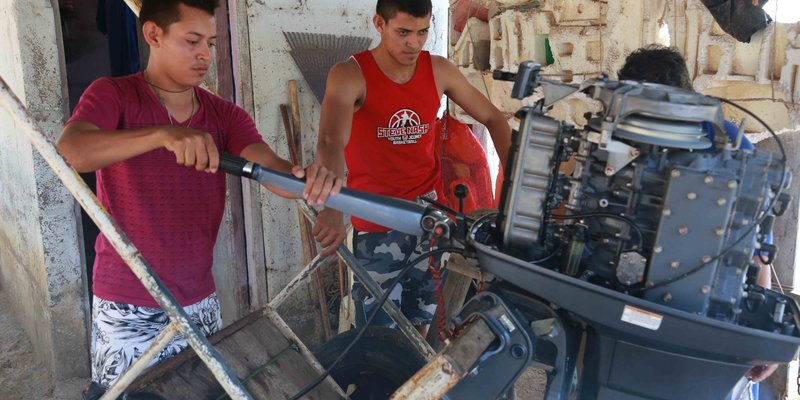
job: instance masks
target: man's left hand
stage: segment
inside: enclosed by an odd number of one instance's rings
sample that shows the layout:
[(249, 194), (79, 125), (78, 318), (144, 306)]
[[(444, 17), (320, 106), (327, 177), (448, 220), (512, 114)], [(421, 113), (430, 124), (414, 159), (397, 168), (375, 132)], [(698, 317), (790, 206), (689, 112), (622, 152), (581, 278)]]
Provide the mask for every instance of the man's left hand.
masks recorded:
[(340, 192), (342, 185), (342, 180), (336, 177), (334, 173), (323, 166), (313, 163), (304, 170), (298, 166), (293, 166), (292, 170), (292, 174), (299, 178), (306, 177), (306, 182), (303, 193), (303, 198), (311, 205), (320, 205), (324, 203), (330, 195), (334, 195)]

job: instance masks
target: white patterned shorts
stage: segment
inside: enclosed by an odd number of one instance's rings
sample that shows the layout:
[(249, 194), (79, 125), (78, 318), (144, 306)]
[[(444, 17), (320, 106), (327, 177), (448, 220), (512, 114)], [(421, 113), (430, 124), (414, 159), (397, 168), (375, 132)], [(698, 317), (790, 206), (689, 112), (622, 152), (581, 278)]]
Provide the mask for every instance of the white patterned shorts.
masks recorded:
[[(92, 339), (91, 346), (92, 380), (106, 388), (111, 386), (151, 344), (156, 337), (171, 321), (161, 308), (147, 307), (109, 301), (93, 296), (92, 317)], [(216, 294), (212, 294), (198, 302), (183, 308), (191, 320), (207, 337), (220, 330), (222, 325), (220, 306)], [(170, 342), (151, 362), (148, 367), (175, 355), (188, 346), (182, 335), (178, 334)]]

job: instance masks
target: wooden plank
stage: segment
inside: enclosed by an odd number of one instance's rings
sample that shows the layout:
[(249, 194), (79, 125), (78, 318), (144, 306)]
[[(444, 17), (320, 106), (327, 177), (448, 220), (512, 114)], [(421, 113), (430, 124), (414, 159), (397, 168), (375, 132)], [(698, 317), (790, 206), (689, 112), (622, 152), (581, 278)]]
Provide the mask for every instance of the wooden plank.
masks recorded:
[(228, 19), (228, 2), (223, 0), (215, 10), (215, 17), (217, 30), (216, 51), (216, 65), (217, 75), (216, 90), (219, 97), (233, 102), (234, 86), (232, 64), (232, 50), (230, 44), (230, 36), (229, 29), (230, 23)]
[[(218, 289), (222, 285), (228, 293), (228, 311), (225, 315), (224, 320), (235, 321), (253, 310), (250, 305), (250, 287), (247, 266), (247, 250), (245, 246), (245, 240), (244, 205), (242, 197), (242, 184), (239, 178), (227, 176), (228, 196), (228, 210), (225, 215), (224, 236), (224, 244), (227, 250), (227, 259), (216, 268), (229, 270), (225, 275), (228, 279), (216, 279)], [(234, 81), (233, 76), (232, 51), (230, 43), (230, 35), (228, 15), (228, 2), (222, 1), (215, 11), (217, 25), (216, 68), (216, 79), (215, 86), (217, 95), (225, 100), (234, 101), (233, 94)]]
[[(288, 140), (289, 151), (293, 158), (292, 162), (297, 165), (304, 166), (303, 158), (302, 137), (297, 84), (296, 80), (290, 80), (288, 84), (290, 94), (291, 118), (291, 135), (286, 127), (285, 105), (281, 109)], [(323, 340), (327, 342), (332, 336), (331, 325), (328, 313), (326, 293), (322, 280), (320, 270), (314, 270), (311, 281), (311, 290), (316, 294), (318, 302), (319, 321), (323, 329)], [(304, 262), (307, 266), (318, 254), (315, 239), (312, 233), (312, 223), (305, 218), (303, 212), (298, 208), (298, 213), (301, 241), (304, 257)]]
[[(320, 373), (299, 350), (263, 312), (259, 312), (251, 314), (227, 328), (210, 339), (233, 373), (242, 380), (260, 368), (263, 369), (244, 384), (250, 394), (256, 399), (281, 399), (290, 397), (316, 378)], [(216, 399), (223, 393), (222, 389), (202, 362), (194, 355), (194, 351), (189, 348), (174, 358), (156, 366), (140, 377), (130, 386), (131, 391), (143, 391), (161, 395), (171, 399)], [(306, 397), (306, 399), (341, 399), (337, 388), (327, 379)]]
[[(245, 178), (242, 183), (245, 241), (249, 291), (251, 309), (257, 309), (266, 305), (268, 301), (268, 288), (261, 202), (259, 197), (260, 185)], [(231, 46), (233, 85), (235, 89), (235, 102), (251, 116), (255, 115), (255, 108), (252, 87), (253, 89), (250, 53), (249, 26), (246, 2), (235, 0), (227, 2), (229, 7), (228, 18), (231, 34), (230, 38)]]

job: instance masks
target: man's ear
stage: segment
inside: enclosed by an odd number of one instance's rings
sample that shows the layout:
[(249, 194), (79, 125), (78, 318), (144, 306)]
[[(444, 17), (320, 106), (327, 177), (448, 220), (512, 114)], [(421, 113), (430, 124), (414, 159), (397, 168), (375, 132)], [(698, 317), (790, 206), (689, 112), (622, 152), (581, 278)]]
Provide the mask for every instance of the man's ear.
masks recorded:
[(386, 25), (386, 21), (380, 15), (376, 14), (373, 18), (373, 23), (375, 27), (378, 31), (379, 33), (383, 34)]
[(142, 29), (143, 37), (150, 47), (158, 48), (163, 35), (163, 31), (157, 24), (152, 21), (147, 21), (143, 24)]

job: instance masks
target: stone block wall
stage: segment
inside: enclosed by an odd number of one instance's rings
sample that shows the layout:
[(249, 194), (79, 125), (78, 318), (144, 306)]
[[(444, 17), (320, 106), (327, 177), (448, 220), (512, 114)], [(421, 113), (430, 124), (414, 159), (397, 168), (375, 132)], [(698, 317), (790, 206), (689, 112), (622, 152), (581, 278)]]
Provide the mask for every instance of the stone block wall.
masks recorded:
[[(695, 89), (703, 93), (735, 100), (761, 117), (776, 131), (797, 128), (800, 123), (800, 113), (796, 104), (800, 95), (800, 41), (798, 24), (774, 24), (753, 36), (750, 43), (741, 43), (723, 32), (699, 0), (651, 1), (619, 0), (451, 0), (451, 14), (459, 9), (487, 9), (486, 22), (477, 17), (470, 18), (459, 33), (459, 27), (451, 26), (451, 58), (474, 85), (504, 111), (510, 115), (523, 104), (534, 101), (536, 97), (519, 102), (509, 98), (510, 83), (492, 81), (491, 70), (515, 71), (521, 61), (532, 60), (543, 65), (543, 76), (568, 82), (578, 82), (607, 72), (613, 80), (626, 56), (639, 47), (652, 43), (669, 44), (679, 49), (686, 59)], [(569, 123), (583, 124), (583, 112), (596, 107), (582, 95), (574, 95), (572, 99), (558, 104), (550, 114)], [(762, 132), (766, 130), (752, 118), (746, 118), (745, 128), (747, 133)], [(726, 107), (726, 117), (740, 124), (744, 116), (737, 110)], [(474, 122), (462, 111), (452, 104), (455, 116), (466, 122)]]

